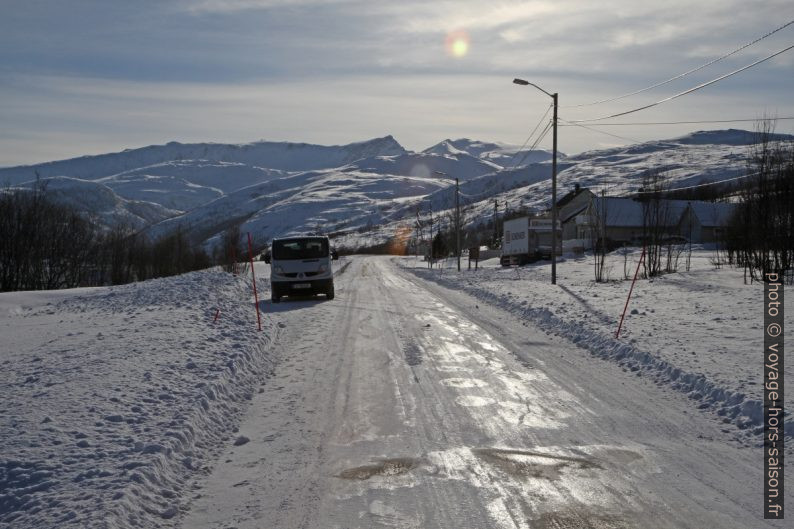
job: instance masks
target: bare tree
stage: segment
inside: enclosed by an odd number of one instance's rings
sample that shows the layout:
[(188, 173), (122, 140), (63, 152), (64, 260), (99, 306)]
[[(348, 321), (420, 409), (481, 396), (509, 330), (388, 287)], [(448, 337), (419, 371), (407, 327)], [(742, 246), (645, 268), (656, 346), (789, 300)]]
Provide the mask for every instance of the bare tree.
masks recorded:
[(643, 186), (639, 197), (643, 206), (642, 235), (646, 250), (646, 257), (643, 264), (643, 276), (647, 278), (659, 275), (662, 271), (662, 255), (665, 239), (669, 236), (668, 231), (671, 224), (671, 212), (668, 201), (663, 198), (666, 185), (663, 173), (657, 170), (648, 170), (643, 177)]
[(69, 288), (83, 283), (94, 258), (94, 241), (99, 233), (88, 220), (71, 208), (53, 203), (46, 196), (46, 182), (38, 180), (31, 189), (6, 189), (0, 193), (0, 262), (0, 291)]
[(210, 266), (210, 260), (200, 248), (194, 248), (185, 231), (180, 228), (153, 243), (125, 226), (119, 226), (107, 232), (102, 231), (95, 220), (67, 206), (53, 202), (46, 194), (46, 184), (37, 182), (31, 189), (7, 189), (0, 192), (0, 291), (68, 288), (107, 284), (118, 284), (160, 276), (177, 274)]
[(240, 273), (241, 261), (246, 261), (241, 258), (245, 255), (243, 251), (242, 242), (241, 224), (233, 224), (224, 231), (221, 237), (221, 244), (218, 250), (220, 254), (217, 259), (217, 262), (221, 263), (226, 271), (232, 273)]
[(794, 213), (791, 206), (794, 201), (794, 143), (779, 141), (774, 137), (774, 120), (762, 120), (757, 127), (757, 141), (751, 148), (751, 155), (748, 167), (748, 177), (740, 193), (740, 202), (731, 220), (727, 236), (728, 258), (744, 269), (745, 282), (763, 280), (767, 272), (790, 270), (794, 264)]
[(596, 282), (601, 282), (605, 281), (605, 266), (607, 251), (607, 237), (608, 203), (605, 195), (605, 191), (602, 190), (600, 199), (595, 199), (596, 207), (591, 209), (590, 221), (591, 229), (591, 244), (593, 248), (594, 260), (594, 277)]

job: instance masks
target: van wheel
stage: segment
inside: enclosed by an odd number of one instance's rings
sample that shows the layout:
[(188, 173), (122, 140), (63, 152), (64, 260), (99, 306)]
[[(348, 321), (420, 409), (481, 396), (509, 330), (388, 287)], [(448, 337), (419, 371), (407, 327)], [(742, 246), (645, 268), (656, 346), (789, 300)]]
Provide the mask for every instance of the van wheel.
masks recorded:
[(334, 289), (332, 286), (326, 293), (326, 298), (329, 300), (333, 300), (335, 296)]

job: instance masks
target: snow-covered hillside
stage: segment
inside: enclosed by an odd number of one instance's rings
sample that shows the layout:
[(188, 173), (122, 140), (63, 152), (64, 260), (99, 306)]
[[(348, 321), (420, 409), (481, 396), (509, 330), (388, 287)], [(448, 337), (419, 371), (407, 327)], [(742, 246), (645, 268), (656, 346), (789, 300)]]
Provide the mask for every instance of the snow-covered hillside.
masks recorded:
[[(135, 229), (140, 229), (152, 224), (158, 223), (181, 213), (179, 210), (169, 208), (157, 202), (143, 199), (124, 198), (118, 194), (111, 188), (98, 181), (89, 181), (63, 176), (42, 179), (45, 189), (49, 197), (60, 203), (73, 207), (77, 210), (90, 214), (93, 219), (108, 227), (117, 225), (121, 225)], [(29, 190), (35, 182), (28, 182), (18, 187)], [(161, 193), (169, 193), (164, 189)]]
[[(180, 226), (211, 247), (225, 228), (237, 222), (261, 240), (288, 234), (318, 230), (341, 237), (340, 244), (351, 246), (381, 243), (406, 229), (417, 215), (442, 214), (453, 206), (452, 178), (459, 178), (469, 225), (481, 222), (492, 216), (494, 199), (507, 208), (545, 209), (550, 203), (551, 153), (544, 151), (526, 152), (515, 146), (465, 139), (445, 140), (421, 152), (407, 152), (392, 136), (341, 146), (262, 142), (239, 145), (174, 143), (30, 166), (0, 169), (0, 183), (29, 185), (37, 173), (41, 178), (62, 177), (50, 184), (60, 197), (109, 225), (121, 221), (139, 227), (150, 224), (149, 234), (158, 235)], [(702, 131), (677, 138), (582, 153), (558, 158), (558, 193), (563, 194), (577, 185), (616, 195), (634, 192), (642, 186), (642, 177), (649, 170), (660, 170), (671, 188), (736, 177), (745, 173), (754, 134), (746, 130)], [(775, 135), (775, 140), (793, 141), (793, 136)]]

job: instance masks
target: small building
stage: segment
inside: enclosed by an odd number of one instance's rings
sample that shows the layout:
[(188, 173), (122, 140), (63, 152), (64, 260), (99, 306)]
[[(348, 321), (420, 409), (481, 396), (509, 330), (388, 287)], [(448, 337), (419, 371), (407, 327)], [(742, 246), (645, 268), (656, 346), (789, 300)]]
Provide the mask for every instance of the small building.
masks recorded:
[(593, 197), (586, 209), (565, 221), (563, 227), (563, 234), (569, 234), (574, 239), (596, 240), (604, 236), (613, 246), (641, 244), (646, 223), (658, 223), (664, 236), (678, 236), (695, 243), (719, 242), (735, 208), (735, 204), (677, 200), (659, 200), (657, 209), (649, 210), (649, 202), (627, 197)]
[(581, 188), (579, 184), (576, 184), (574, 189), (557, 201), (558, 215), (558, 219), (562, 226), (562, 239), (566, 240), (578, 238), (575, 223), (570, 222), (575, 216), (581, 213), (589, 207), (590, 203), (595, 196), (588, 188)]
[(725, 203), (694, 201), (687, 201), (685, 209), (679, 220), (678, 229), (678, 234), (695, 243), (703, 243), (720, 242), (723, 238), (727, 227), (738, 205), (731, 203)]
[(594, 241), (603, 237), (615, 245), (630, 244), (636, 244), (641, 240), (644, 222), (644, 211), (642, 202), (630, 198), (608, 197), (593, 197), (587, 208), (573, 218), (576, 232), (575, 238)]

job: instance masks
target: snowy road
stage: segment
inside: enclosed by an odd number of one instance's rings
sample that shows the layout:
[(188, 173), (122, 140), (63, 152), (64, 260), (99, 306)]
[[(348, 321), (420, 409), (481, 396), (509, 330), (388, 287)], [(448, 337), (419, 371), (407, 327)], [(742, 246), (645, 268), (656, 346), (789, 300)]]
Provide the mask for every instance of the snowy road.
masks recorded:
[(276, 305), (262, 303), (267, 316), (279, 322), (280, 331), (274, 343), (280, 357), (273, 376), (263, 381), (238, 432), (250, 441), (228, 448), (203, 484), (181, 524), (186, 528), (380, 528), (617, 528), (630, 527), (755, 528), (784, 526), (763, 522), (761, 510), (761, 452), (728, 441), (717, 422), (706, 417), (686, 398), (593, 357), (563, 339), (550, 336), (495, 309), (476, 305), (472, 298), (424, 282), (386, 258), (356, 257), (338, 280), (335, 301), (286, 301)]

